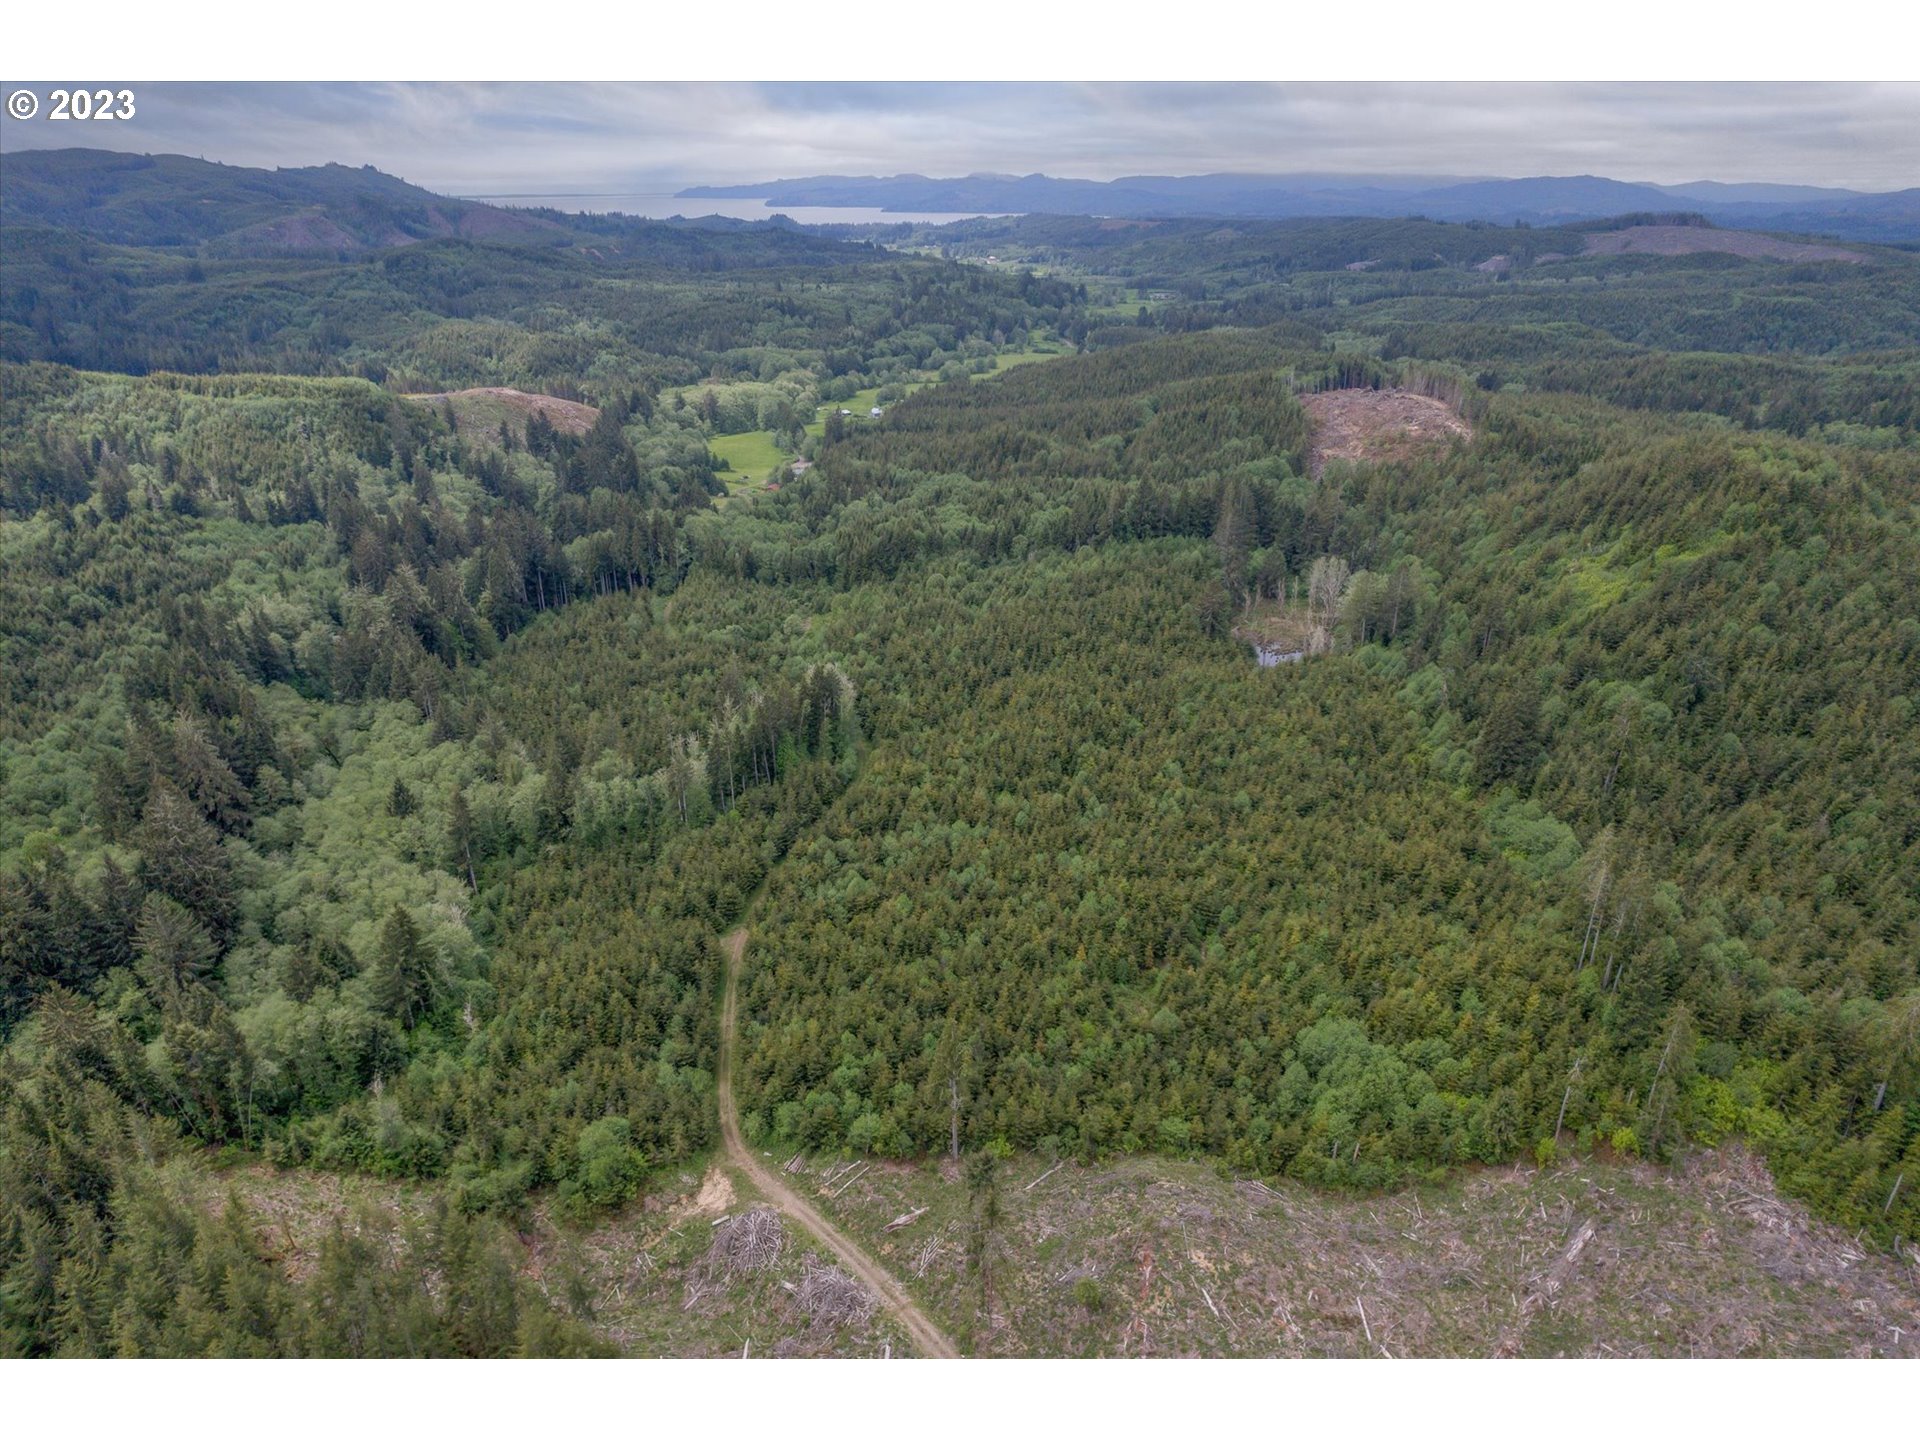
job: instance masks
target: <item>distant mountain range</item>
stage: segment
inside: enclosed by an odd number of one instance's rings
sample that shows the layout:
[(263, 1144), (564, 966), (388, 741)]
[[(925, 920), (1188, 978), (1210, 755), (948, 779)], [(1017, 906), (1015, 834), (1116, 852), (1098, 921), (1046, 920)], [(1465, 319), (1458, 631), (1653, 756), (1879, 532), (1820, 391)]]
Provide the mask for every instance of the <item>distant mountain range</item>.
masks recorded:
[[(1638, 185), (1595, 177), (1500, 179), (1326, 175), (1131, 177), (1111, 182), (985, 174), (957, 178), (828, 176), (683, 190), (686, 199), (768, 196), (775, 205), (1182, 219), (1401, 218), (1555, 225), (1637, 214), (1696, 213), (1729, 228), (1793, 232), (1888, 244), (1920, 245), (1920, 188), (1880, 195), (1804, 186), (1699, 183), (1677, 186)], [(218, 164), (190, 157), (77, 149), (12, 151), (0, 156), (0, 220), (8, 226), (76, 231), (119, 245), (191, 248), (211, 254), (373, 250), (447, 237), (616, 252), (632, 246), (698, 248), (700, 237), (754, 229), (748, 222), (716, 218), (671, 223), (509, 208), (442, 196), (374, 169), (335, 164), (270, 170)], [(786, 224), (785, 252), (829, 241)]]
[(1107, 182), (1028, 175), (979, 174), (943, 179), (909, 174), (886, 177), (819, 176), (682, 190), (679, 199), (765, 197), (774, 206), (860, 206), (902, 211), (965, 211), (1075, 214), (1135, 218), (1292, 218), (1341, 216), (1394, 218), (1418, 214), (1435, 220), (1552, 224), (1685, 209), (1730, 227), (1807, 232), (1885, 243), (1920, 242), (1920, 188), (1876, 194), (1808, 186), (1701, 182), (1667, 187), (1591, 176), (1478, 179), (1440, 176), (1264, 175), (1130, 176)]
[(442, 196), (374, 169), (335, 164), (271, 170), (219, 164), (191, 157), (70, 148), (0, 154), (0, 221), (9, 231), (9, 255), (27, 245), (25, 235), (81, 234), (113, 245), (186, 250), (211, 256), (370, 252), (446, 238), (576, 250), (599, 259), (639, 258), (710, 268), (781, 264), (798, 256), (832, 253), (852, 263), (861, 260), (866, 250), (790, 224), (717, 219), (681, 222), (507, 208)]
[(500, 240), (565, 240), (565, 232), (540, 217), (440, 196), (368, 167), (337, 165), (269, 170), (223, 165), (180, 155), (144, 155), (89, 149), (11, 151), (0, 159), (0, 219), (10, 225), (37, 225), (83, 231), (111, 243), (149, 246), (197, 246), (236, 251), (378, 248), (447, 236)]

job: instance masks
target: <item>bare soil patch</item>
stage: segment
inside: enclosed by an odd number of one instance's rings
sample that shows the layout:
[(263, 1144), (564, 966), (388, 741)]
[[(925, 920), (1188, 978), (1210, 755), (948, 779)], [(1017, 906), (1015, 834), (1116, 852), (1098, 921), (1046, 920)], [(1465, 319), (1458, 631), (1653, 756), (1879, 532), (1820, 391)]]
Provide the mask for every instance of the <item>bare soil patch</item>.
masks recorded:
[(451, 404), (457, 427), (463, 436), (478, 435), (484, 438), (496, 438), (502, 420), (523, 438), (527, 422), (536, 414), (542, 415), (556, 430), (575, 435), (586, 433), (599, 418), (599, 408), (549, 395), (533, 394), (506, 387), (478, 387), (459, 391), (407, 395), (402, 398), (419, 403)]
[[(965, 1186), (928, 1166), (912, 1177), (872, 1167), (823, 1206), (882, 1260), (903, 1271), (929, 1311), (988, 1356), (1640, 1357), (1781, 1356), (1920, 1357), (1920, 1262), (1870, 1250), (1778, 1194), (1762, 1162), (1735, 1146), (1671, 1166), (1579, 1159), (1544, 1171), (1530, 1164), (1466, 1171), (1445, 1184), (1386, 1194), (1349, 1194), (1223, 1178), (1203, 1165), (1140, 1156), (1087, 1167), (1022, 1156), (1003, 1165), (997, 1179), (1001, 1218), (983, 1249), (992, 1275), (988, 1304), (968, 1260), (972, 1225)], [(891, 1216), (928, 1206), (912, 1228), (886, 1233)]]
[(1678, 255), (1701, 253), (1724, 253), (1746, 258), (1759, 258), (1801, 262), (1824, 261), (1866, 263), (1868, 256), (1834, 246), (1785, 241), (1761, 234), (1686, 226), (1650, 225), (1596, 233), (1587, 237), (1586, 254), (1625, 254)]
[(1301, 402), (1314, 423), (1314, 437), (1309, 453), (1310, 472), (1318, 476), (1330, 460), (1376, 463), (1408, 459), (1456, 440), (1471, 440), (1472, 428), (1450, 407), (1440, 400), (1405, 390), (1342, 389), (1301, 396)]
[(1278, 601), (1262, 600), (1242, 616), (1230, 632), (1234, 637), (1261, 650), (1284, 656), (1307, 653), (1311, 648), (1314, 625), (1304, 608), (1289, 608)]
[[(1280, 1356), (1920, 1356), (1920, 1260), (1873, 1251), (1779, 1195), (1763, 1163), (1732, 1145), (1690, 1156), (1673, 1167), (1583, 1157), (1543, 1171), (1530, 1164), (1464, 1170), (1446, 1183), (1387, 1194), (1349, 1194), (1223, 1177), (1208, 1165), (1141, 1156), (1090, 1166), (1020, 1155), (1002, 1164), (997, 1177), (1000, 1217), (985, 1244), (990, 1292), (969, 1264), (974, 1221), (959, 1168), (931, 1158), (916, 1165), (820, 1158), (788, 1172), (778, 1158), (759, 1167), (785, 1194), (783, 1243), (763, 1268), (715, 1265), (715, 1252), (741, 1249), (719, 1233), (759, 1212), (756, 1180), (714, 1168), (659, 1177), (648, 1200), (582, 1228), (562, 1224), (538, 1201), (521, 1225), (522, 1271), (559, 1303), (584, 1286), (596, 1330), (626, 1354), (870, 1355), (942, 1352), (895, 1317), (902, 1288), (919, 1324), (963, 1335), (979, 1355)], [(371, 1223), (396, 1248), (434, 1201), (429, 1186), (250, 1165), (222, 1172), (206, 1189), (210, 1209), (237, 1195), (275, 1259), (296, 1279), (308, 1278), (328, 1230)], [(799, 1208), (839, 1243), (813, 1248), (808, 1221), (788, 1207), (800, 1187), (817, 1196)]]
[(713, 1217), (725, 1214), (735, 1204), (735, 1192), (729, 1176), (716, 1166), (709, 1170), (693, 1203), (692, 1214)]
[(319, 209), (278, 218), (246, 229), (224, 238), (227, 246), (261, 249), (315, 250), (352, 250), (360, 248), (361, 241)]

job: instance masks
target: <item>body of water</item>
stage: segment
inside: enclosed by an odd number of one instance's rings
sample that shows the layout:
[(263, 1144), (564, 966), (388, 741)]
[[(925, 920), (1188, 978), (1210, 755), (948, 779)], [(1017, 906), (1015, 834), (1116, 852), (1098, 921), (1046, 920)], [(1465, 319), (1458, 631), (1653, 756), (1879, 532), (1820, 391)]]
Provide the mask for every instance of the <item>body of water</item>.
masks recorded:
[(617, 213), (643, 218), (697, 218), (714, 215), (745, 220), (766, 220), (779, 213), (802, 225), (845, 224), (943, 224), (973, 218), (997, 218), (986, 212), (891, 212), (872, 207), (770, 206), (761, 198), (683, 198), (670, 194), (573, 194), (549, 195), (521, 194), (473, 194), (459, 197), (498, 206), (553, 209), (568, 213), (610, 214)]

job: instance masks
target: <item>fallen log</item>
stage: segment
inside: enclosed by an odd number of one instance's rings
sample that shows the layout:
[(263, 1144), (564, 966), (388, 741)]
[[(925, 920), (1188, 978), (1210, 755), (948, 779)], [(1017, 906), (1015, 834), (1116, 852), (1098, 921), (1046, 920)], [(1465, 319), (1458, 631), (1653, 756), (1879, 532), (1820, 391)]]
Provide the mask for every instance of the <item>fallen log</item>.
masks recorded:
[(1581, 1253), (1596, 1233), (1592, 1220), (1583, 1220), (1575, 1230), (1562, 1254), (1540, 1284), (1540, 1293), (1549, 1300), (1565, 1285), (1580, 1257)]
[(863, 1162), (852, 1173), (846, 1174), (836, 1187), (829, 1192), (828, 1198), (836, 1198), (848, 1188), (870, 1168), (870, 1162)]
[(1034, 1180), (1024, 1187), (1024, 1191), (1030, 1191), (1045, 1179), (1059, 1169), (1066, 1161), (1059, 1161)]

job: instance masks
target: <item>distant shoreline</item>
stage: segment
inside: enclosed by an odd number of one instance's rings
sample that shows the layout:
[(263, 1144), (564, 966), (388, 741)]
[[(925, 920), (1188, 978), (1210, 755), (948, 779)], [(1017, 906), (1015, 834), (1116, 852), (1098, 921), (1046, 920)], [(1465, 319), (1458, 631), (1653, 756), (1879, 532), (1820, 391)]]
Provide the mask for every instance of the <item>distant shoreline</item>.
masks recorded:
[(574, 213), (623, 214), (649, 219), (720, 217), (759, 223), (781, 215), (799, 225), (890, 224), (943, 224), (978, 218), (1000, 218), (1021, 212), (890, 210), (868, 205), (776, 205), (766, 196), (720, 197), (689, 196), (676, 192), (594, 192), (500, 193), (466, 193), (452, 198), (511, 208), (560, 210)]

